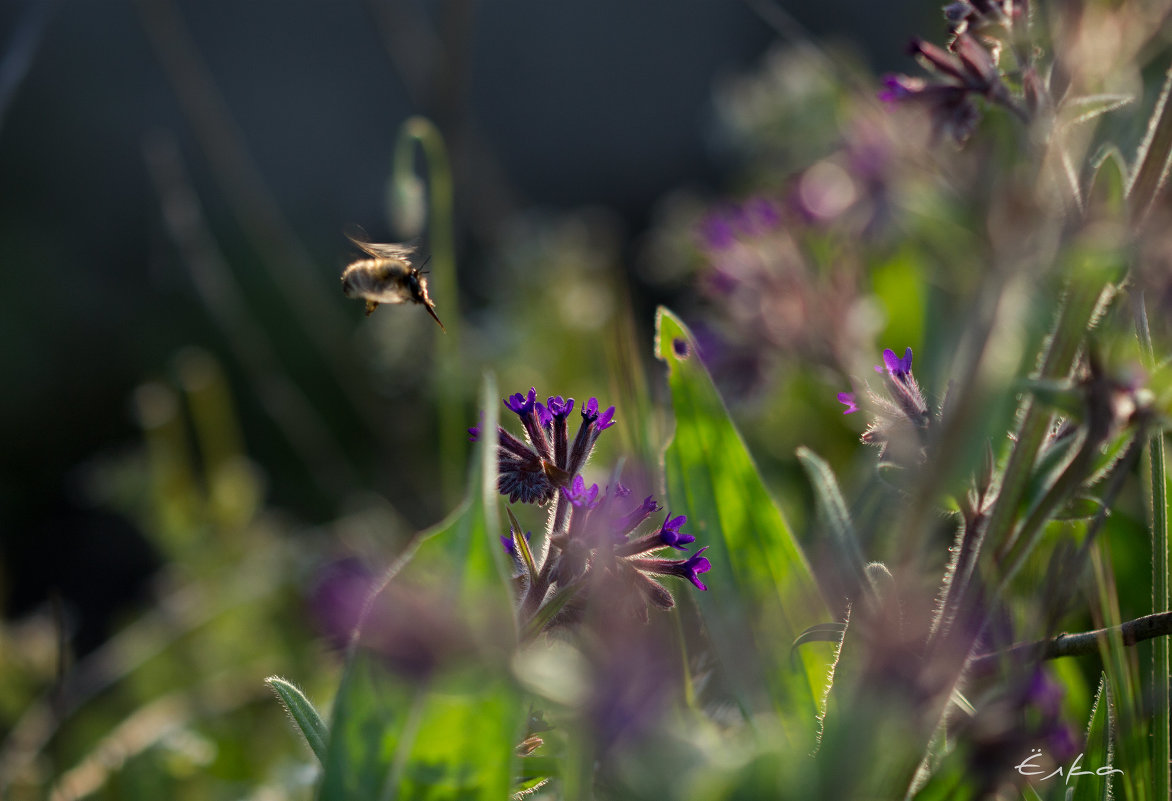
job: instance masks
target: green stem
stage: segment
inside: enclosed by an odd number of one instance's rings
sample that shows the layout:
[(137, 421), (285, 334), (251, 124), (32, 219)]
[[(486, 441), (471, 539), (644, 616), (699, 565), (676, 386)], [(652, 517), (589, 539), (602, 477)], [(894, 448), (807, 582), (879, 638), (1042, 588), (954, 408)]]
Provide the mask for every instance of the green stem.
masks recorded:
[(460, 339), (461, 321), (454, 238), (454, 191), (449, 159), (442, 135), (430, 120), (416, 116), (408, 119), (401, 128), (394, 150), (392, 180), (414, 173), (414, 145), (421, 147), (427, 165), (429, 206), (428, 214), (431, 284), (437, 303), (437, 312), (444, 323), (447, 334), (438, 338), (437, 346), (438, 356), (433, 374), (438, 415), (441, 480), (445, 501), (452, 504), (461, 496), (465, 459), (463, 395), (459, 381), (462, 374)]

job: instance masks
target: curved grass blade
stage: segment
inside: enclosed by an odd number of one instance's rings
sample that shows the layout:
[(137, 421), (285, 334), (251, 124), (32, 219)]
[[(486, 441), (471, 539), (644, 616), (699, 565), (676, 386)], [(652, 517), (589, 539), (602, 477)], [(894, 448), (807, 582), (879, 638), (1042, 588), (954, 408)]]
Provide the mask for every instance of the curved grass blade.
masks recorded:
[(806, 447), (799, 447), (796, 452), (814, 490), (818, 510), (829, 531), (834, 548), (838, 556), (836, 561), (843, 573), (853, 597), (858, 598), (857, 593), (868, 586), (864, 572), (864, 560), (855, 529), (834, 473), (828, 463)]
[(812, 626), (803, 631), (794, 641), (791, 646), (791, 655), (801, 646), (810, 642), (824, 642), (841, 643), (847, 625), (843, 623), (824, 623)]

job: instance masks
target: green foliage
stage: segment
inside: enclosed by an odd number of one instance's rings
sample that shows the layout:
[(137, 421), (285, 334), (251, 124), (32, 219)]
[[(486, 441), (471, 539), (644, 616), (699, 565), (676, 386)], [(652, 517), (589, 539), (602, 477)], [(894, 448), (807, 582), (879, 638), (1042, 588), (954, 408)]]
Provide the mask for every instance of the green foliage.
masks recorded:
[[(301, 457), (338, 502), (337, 519), (308, 533), (264, 496), (266, 471), (247, 457), (226, 374), (210, 354), (187, 350), (176, 361), (176, 380), (153, 379), (134, 394), (144, 444), (132, 455), (105, 459), (89, 478), (89, 495), (139, 521), (167, 565), (150, 609), (61, 677), (65, 615), (0, 630), (0, 720), (11, 733), (0, 752), (0, 797), (118, 797), (350, 799), (744, 799), (769, 797), (1164, 801), (1169, 789), (1168, 633), (1138, 645), (1123, 633), (1126, 620), (1168, 609), (1168, 487), (1164, 435), (1172, 414), (1166, 239), (1157, 222), (1172, 149), (1168, 78), (1133, 163), (1098, 131), (1130, 113), (1117, 83), (1041, 5), (1021, 28), (1011, 15), (983, 20), (982, 38), (956, 38), (961, 53), (925, 51), (936, 72), (899, 86), (936, 89), (894, 114), (848, 88), (859, 77), (823, 52), (796, 48), (741, 84), (725, 110), (754, 194), (721, 204), (687, 198), (663, 212), (645, 262), (626, 272), (616, 226), (603, 215), (528, 218), (507, 228), (500, 251), (457, 282), (454, 182), (439, 129), (421, 117), (408, 120), (398, 141), (388, 193), (392, 217), (413, 234), (426, 227), (434, 262), (433, 291), (448, 328), (429, 359), (378, 328), (363, 329), (415, 366), (384, 376), (397, 393), (426, 383), (389, 421), (413, 435), (397, 441), (364, 403), (370, 454), (347, 454), (311, 416), (292, 427)], [(685, 557), (659, 561), (621, 575), (613, 543), (574, 541), (569, 527), (526, 541), (522, 520), (558, 508), (568, 475), (545, 454), (524, 465), (557, 499), (540, 510), (499, 507), (498, 387), (487, 377), (478, 400), (483, 411), (462, 503), (400, 548), (396, 539), (429, 503), (457, 504), (474, 375), (495, 361), (510, 383), (589, 398), (610, 390), (626, 461), (596, 454), (586, 481), (617, 488), (620, 479), (666, 487), (665, 510), (686, 517), (694, 567), (706, 558), (705, 591), (679, 580)], [(361, 594), (340, 671), (304, 625), (318, 566), (341, 550), (390, 567)], [(345, 512), (364, 462), (389, 459), (433, 491), (409, 511)], [(269, 359), (262, 330), (234, 311), (244, 370), (275, 410), (311, 409)], [(1021, 773), (1019, 759), (1066, 747), (1059, 735), (1077, 719), (1081, 767), (1121, 772), (1042, 780)], [(659, 307), (649, 348), (626, 281), (638, 271), (646, 292), (678, 301), (680, 314)], [(544, 575), (552, 542), (592, 554), (569, 577)], [(1120, 4), (1090, 3), (1082, 11), (1111, 18), (1121, 47), (1141, 41)], [(1045, 666), (1067, 631), (1105, 629), (1054, 671)], [(590, 582), (622, 575), (653, 602), (630, 615), (619, 585)], [(978, 72), (991, 28), (1005, 32), (993, 77)], [(1067, 75), (1050, 47), (1068, 47), (1083, 73)], [(289, 737), (268, 684), (310, 748)], [(845, 419), (832, 400), (837, 390), (853, 390)], [(327, 723), (308, 699), (333, 697)], [(938, 147), (943, 135), (969, 140), (963, 150)], [(414, 170), (417, 145), (425, 156), (428, 184)], [(914, 346), (916, 378), (899, 359)], [(873, 367), (885, 345), (897, 360)], [(432, 409), (439, 431), (416, 421)], [(460, 309), (481, 299), (483, 317)]]
[[(514, 640), (507, 580), (497, 540), (498, 523), (495, 456), (491, 438), (483, 436), (469, 483), (468, 500), (447, 520), (419, 537), (387, 572), (366, 603), (334, 707), (319, 799), (326, 801), (378, 798), (502, 798), (513, 785), (512, 749), (521, 738), (521, 703), (509, 671), (507, 656)], [(424, 665), (420, 675), (394, 655), (379, 652), (379, 607), (389, 596), (403, 601), (406, 596), (388, 593), (398, 587), (429, 604), (444, 605), (439, 611), (470, 627), (473, 657)], [(496, 385), (488, 379), (482, 397), (486, 431), (496, 430)], [(423, 649), (434, 648), (442, 652), (449, 643), (427, 641), (428, 632), (419, 632)]]
[[(741, 706), (747, 712), (755, 707), (754, 688), (767, 687), (777, 708), (811, 726), (824, 690), (827, 662), (808, 649), (801, 651), (801, 672), (790, 669), (787, 649), (803, 630), (830, 617), (804, 555), (776, 504), (770, 496), (744, 444), (698, 356), (695, 339), (678, 318), (662, 307), (657, 314), (656, 354), (667, 365), (675, 427), (672, 439), (664, 453), (666, 481), (673, 511), (683, 513), (696, 523), (699, 538), (714, 545), (706, 554), (713, 563), (711, 590), (698, 598), (725, 670), (735, 678)], [(759, 663), (751, 657), (760, 653)]]

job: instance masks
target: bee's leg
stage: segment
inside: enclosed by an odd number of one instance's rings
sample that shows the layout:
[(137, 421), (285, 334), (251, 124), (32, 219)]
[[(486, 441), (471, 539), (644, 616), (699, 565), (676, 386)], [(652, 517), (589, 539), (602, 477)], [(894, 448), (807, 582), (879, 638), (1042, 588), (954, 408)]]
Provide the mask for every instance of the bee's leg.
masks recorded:
[(368, 317), (379, 305), (377, 301), (370, 300), (366, 300), (366, 307), (365, 312)]

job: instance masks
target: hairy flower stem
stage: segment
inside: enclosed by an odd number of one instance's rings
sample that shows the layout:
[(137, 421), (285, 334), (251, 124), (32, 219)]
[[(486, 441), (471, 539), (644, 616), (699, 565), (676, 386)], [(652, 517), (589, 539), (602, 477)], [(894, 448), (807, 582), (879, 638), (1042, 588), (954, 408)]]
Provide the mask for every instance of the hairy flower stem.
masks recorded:
[(982, 512), (975, 511), (969, 503), (963, 501), (961, 508), (963, 523), (956, 559), (951, 571), (951, 577), (941, 605), (941, 610), (934, 631), (947, 630), (952, 624), (957, 608), (956, 599), (965, 585), (961, 578), (970, 576), (978, 552), (978, 548), (988, 522), (988, 516)]
[(547, 536), (545, 557), (542, 561), (542, 566), (535, 580), (530, 584), (522, 601), (520, 612), (522, 620), (527, 620), (533, 616), (548, 593), (552, 578), (552, 569), (557, 558), (552, 542), (555, 536), (564, 536), (568, 530), (572, 505), (563, 492), (559, 492), (555, 495), (554, 506), (550, 517), (551, 523)]

